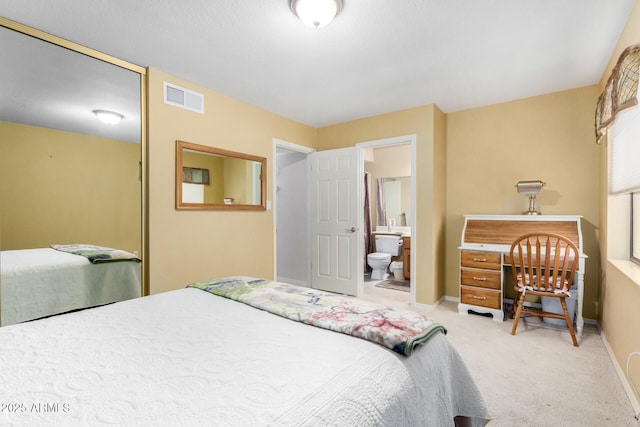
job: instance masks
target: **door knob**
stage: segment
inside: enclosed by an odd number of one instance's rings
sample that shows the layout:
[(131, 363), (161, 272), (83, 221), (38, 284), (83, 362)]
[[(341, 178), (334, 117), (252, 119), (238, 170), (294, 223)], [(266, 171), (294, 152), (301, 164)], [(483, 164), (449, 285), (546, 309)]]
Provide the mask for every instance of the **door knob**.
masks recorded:
[(350, 227), (352, 228), (346, 229), (347, 232), (351, 232), (352, 233), (356, 231), (356, 228), (354, 227)]

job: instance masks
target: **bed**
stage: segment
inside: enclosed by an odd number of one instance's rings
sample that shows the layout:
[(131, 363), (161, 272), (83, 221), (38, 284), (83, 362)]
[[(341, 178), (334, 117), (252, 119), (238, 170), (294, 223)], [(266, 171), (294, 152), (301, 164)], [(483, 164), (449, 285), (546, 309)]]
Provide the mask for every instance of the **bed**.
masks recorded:
[(486, 406), (462, 360), (443, 333), (436, 333), (426, 342), (416, 347), (408, 357), (377, 343), (295, 321), (192, 287), (26, 323), (0, 328), (0, 424), (93, 425), (107, 424), (130, 425), (283, 426), (453, 426), (455, 417), (459, 425), (485, 425), (489, 417)]
[[(97, 306), (141, 296), (141, 266), (138, 258), (124, 251), (117, 251), (125, 254), (128, 258), (118, 259), (119, 262), (107, 262), (105, 258), (101, 262), (93, 257), (89, 257), (51, 248), (32, 249), (1, 251), (0, 256), (1, 311), (0, 325), (4, 326), (78, 309)], [(72, 251), (70, 244), (64, 247)]]

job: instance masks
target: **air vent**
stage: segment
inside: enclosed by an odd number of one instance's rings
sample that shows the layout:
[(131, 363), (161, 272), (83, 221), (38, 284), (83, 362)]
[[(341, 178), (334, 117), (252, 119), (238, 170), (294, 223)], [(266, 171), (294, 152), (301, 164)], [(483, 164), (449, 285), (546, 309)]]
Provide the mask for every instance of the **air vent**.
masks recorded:
[(164, 82), (164, 103), (167, 104), (204, 114), (204, 95), (196, 92), (191, 91), (175, 85)]

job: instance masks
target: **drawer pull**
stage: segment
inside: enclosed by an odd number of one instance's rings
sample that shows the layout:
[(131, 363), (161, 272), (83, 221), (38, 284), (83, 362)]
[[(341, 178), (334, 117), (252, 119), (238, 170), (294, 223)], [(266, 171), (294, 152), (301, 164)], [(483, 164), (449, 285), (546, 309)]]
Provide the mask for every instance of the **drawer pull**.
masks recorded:
[(473, 295), (472, 298), (474, 299), (481, 300), (485, 300), (488, 298), (483, 296), (483, 297)]
[(487, 262), (487, 259), (485, 258), (478, 258), (474, 257), (472, 260), (475, 262)]
[(485, 277), (478, 277), (474, 276), (473, 279), (477, 281), (483, 281), (483, 282), (487, 280), (487, 278)]

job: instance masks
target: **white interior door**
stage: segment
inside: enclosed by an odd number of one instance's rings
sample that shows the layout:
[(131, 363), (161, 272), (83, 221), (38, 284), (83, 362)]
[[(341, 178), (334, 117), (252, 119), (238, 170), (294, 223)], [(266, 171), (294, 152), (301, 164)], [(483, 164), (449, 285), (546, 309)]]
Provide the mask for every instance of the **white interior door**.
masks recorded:
[(334, 150), (330, 150), (312, 153), (309, 157), (310, 197), (310, 222), (311, 286), (318, 289), (350, 295), (357, 295), (361, 294), (363, 249), (361, 244), (362, 213), (361, 204), (358, 156), (358, 152), (356, 147)]

